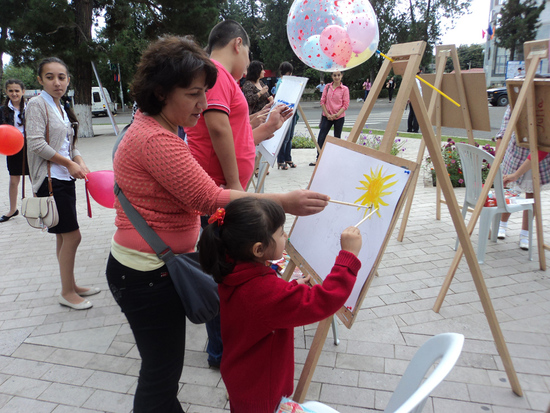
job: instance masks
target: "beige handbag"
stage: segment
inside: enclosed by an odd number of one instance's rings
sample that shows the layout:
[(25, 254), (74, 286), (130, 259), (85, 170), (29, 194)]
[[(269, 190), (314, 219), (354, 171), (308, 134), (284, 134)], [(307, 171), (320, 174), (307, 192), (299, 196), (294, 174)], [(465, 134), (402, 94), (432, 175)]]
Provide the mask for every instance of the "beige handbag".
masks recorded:
[[(51, 165), (50, 161), (47, 161), (48, 177), (48, 183), (49, 195), (46, 197), (36, 197), (35, 193), (33, 197), (24, 198), (24, 194), (25, 180), (23, 175), (22, 198), (21, 213), (27, 220), (30, 226), (39, 229), (45, 229), (55, 227), (59, 221), (59, 214), (53, 194), (51, 175)], [(49, 120), (47, 108), (46, 109), (46, 115), (47, 119), (45, 137), (49, 146)], [(23, 159), (23, 164), (25, 164), (25, 153)]]

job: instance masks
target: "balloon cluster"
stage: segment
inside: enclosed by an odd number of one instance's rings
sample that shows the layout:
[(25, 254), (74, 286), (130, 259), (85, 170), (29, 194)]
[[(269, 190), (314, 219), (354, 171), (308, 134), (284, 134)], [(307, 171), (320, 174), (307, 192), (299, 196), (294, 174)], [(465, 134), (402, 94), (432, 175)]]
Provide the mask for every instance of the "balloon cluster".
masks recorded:
[(295, 0), (290, 9), (287, 21), (287, 34), (291, 47), (296, 54), (306, 65), (321, 71), (343, 71), (354, 67), (362, 63), (372, 56), (378, 48), (379, 34), (376, 16), (372, 7), (368, 0)]

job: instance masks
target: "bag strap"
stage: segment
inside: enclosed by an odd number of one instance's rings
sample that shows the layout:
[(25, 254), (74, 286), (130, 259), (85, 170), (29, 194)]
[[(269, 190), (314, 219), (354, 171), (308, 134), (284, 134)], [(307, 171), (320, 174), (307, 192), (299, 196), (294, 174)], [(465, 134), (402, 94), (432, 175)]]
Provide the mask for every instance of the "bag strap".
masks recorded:
[[(47, 161), (48, 181), (49, 196), (53, 196), (53, 192), (51, 174), (51, 163), (48, 159)], [(48, 106), (46, 102), (45, 101), (46, 117), (47, 120), (46, 125), (45, 138), (48, 145), (48, 147), (50, 143), (49, 134), (49, 115), (47, 106)]]
[(175, 255), (169, 246), (167, 246), (157, 233), (153, 230), (130, 202), (116, 182), (114, 185), (114, 190), (125, 213), (130, 221), (138, 232), (154, 251), (158, 257), (166, 263), (175, 256)]
[[(153, 250), (159, 258), (166, 263), (175, 256), (170, 247), (166, 245), (162, 239), (158, 235), (147, 223), (141, 215), (130, 202), (116, 182), (114, 184), (114, 192), (118, 199), (126, 215), (137, 231)], [(119, 145), (128, 129), (131, 124), (129, 124), (119, 133), (112, 152), (113, 161)]]

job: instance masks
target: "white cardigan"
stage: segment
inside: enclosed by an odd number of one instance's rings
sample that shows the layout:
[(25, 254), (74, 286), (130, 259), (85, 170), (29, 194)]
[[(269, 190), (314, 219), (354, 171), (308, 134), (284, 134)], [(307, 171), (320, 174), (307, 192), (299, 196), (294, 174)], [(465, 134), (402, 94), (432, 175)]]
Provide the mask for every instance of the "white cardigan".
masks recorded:
[[(41, 96), (36, 96), (28, 102), (25, 114), (26, 120), (27, 144), (27, 149), (28, 161), (33, 190), (36, 193), (47, 176), (47, 160), (50, 160), (59, 150), (63, 144), (66, 136), (68, 135), (70, 143), (70, 157), (73, 159), (80, 154), (74, 143), (74, 135), (73, 128), (64, 124), (55, 113), (52, 113), (52, 109)], [(45, 133), (47, 120), (46, 111), (48, 111), (49, 127), (49, 146), (46, 142)]]

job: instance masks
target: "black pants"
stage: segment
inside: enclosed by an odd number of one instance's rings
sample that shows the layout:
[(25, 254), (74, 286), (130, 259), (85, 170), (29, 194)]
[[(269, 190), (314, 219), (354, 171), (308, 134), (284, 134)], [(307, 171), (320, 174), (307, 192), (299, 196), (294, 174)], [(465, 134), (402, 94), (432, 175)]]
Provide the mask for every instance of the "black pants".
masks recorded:
[(390, 101), (391, 103), (392, 99), (394, 90), (395, 89), (392, 88), (388, 89), (389, 102)]
[[(345, 117), (332, 121), (322, 115), (320, 127), (320, 131), (318, 137), (318, 144), (320, 149), (322, 149), (327, 135), (333, 125), (334, 127), (334, 136), (337, 138), (341, 138), (341, 133), (344, 125)], [(318, 152), (317, 157), (320, 156)]]
[(119, 263), (111, 254), (107, 264), (106, 274), (111, 292), (127, 318), (133, 333), (142, 361), (134, 402), (134, 413), (184, 413), (177, 397), (178, 388), (184, 362), (186, 321), (184, 308), (165, 267), (153, 271), (143, 272), (131, 269)]
[(408, 132), (412, 132), (417, 133), (419, 130), (419, 125), (413, 109), (411, 104), (409, 102), (408, 128), (407, 129)]

